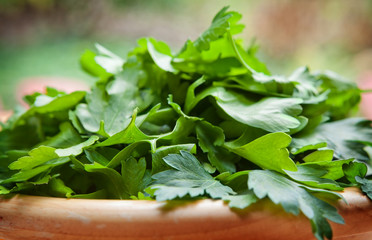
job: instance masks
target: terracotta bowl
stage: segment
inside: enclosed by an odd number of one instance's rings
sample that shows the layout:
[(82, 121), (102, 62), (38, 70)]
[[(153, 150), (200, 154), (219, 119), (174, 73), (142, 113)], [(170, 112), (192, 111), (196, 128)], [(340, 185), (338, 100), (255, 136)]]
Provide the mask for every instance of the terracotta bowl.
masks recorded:
[[(274, 205), (268, 201), (264, 201), (243, 211), (233, 211), (222, 201), (203, 200), (191, 202), (173, 201), (171, 203), (151, 201), (119, 200), (100, 200), (70, 199), (17, 195), (9, 199), (4, 198), (0, 199), (0, 239), (13, 240), (99, 240), (148, 240), (152, 239), (173, 240), (186, 240), (273, 239), (282, 240), (314, 239), (309, 221), (303, 216), (294, 216), (286, 213), (279, 207)], [(342, 239), (349, 240), (354, 239), (365, 240), (372, 239), (372, 204), (370, 200), (360, 193), (358, 189), (348, 189), (342, 193), (349, 203), (349, 206), (340, 201), (337, 206), (346, 223), (346, 225), (332, 224), (335, 239)]]

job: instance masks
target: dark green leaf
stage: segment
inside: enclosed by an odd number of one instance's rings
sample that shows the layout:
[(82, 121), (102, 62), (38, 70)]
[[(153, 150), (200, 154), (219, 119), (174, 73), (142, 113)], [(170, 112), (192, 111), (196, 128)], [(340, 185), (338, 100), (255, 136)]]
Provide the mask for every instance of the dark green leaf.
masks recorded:
[(122, 165), (121, 174), (123, 178), (125, 187), (130, 195), (137, 195), (138, 193), (143, 191), (146, 186), (150, 183), (151, 177), (145, 177), (147, 176), (146, 171), (146, 162), (144, 158), (139, 159), (138, 162), (135, 158), (131, 157), (121, 163)]
[(152, 188), (156, 189), (155, 195), (157, 200), (170, 200), (187, 196), (193, 197), (202, 196), (206, 194), (213, 198), (221, 198), (230, 194), (234, 194), (231, 188), (223, 185), (218, 181), (213, 179), (213, 178), (210, 174), (206, 172), (198, 160), (191, 154), (185, 151), (181, 151), (180, 154), (171, 154), (164, 158), (165, 162), (174, 169), (160, 172), (152, 176), (155, 180), (155, 184)]
[(255, 170), (251, 172), (250, 171), (248, 183), (249, 189), (252, 189), (257, 197), (261, 199), (267, 197), (268, 197), (276, 204), (280, 204), (284, 209), (284, 210), (293, 214), (298, 215), (300, 211), (308, 218), (310, 219), (314, 233), (318, 240), (322, 240), (325, 237), (332, 239), (332, 232), (331, 227), (327, 220), (328, 219), (337, 223), (344, 223), (342, 217), (337, 213), (337, 209), (331, 205), (315, 197), (308, 192), (299, 184), (294, 182), (275, 172), (266, 170), (265, 171), (259, 170)]
[(56, 148), (67, 148), (78, 144), (82, 142), (80, 134), (79, 134), (69, 122), (63, 122), (59, 127), (59, 133), (53, 137), (49, 138), (40, 145), (43, 145), (48, 146)]
[(291, 129), (296, 128), (300, 125), (300, 121), (294, 117), (301, 113), (302, 109), (300, 105), (302, 101), (301, 99), (293, 98), (265, 98), (258, 101), (234, 92), (225, 90), (224, 88), (218, 87), (214, 88), (208, 88), (193, 99), (186, 108), (190, 109), (203, 99), (209, 96), (213, 96), (215, 99), (218, 106), (227, 114), (232, 118), (241, 123), (268, 131), (269, 132), (275, 132), (280, 131), (287, 132)]
[(236, 171), (234, 160), (237, 158), (236, 155), (231, 153), (223, 147), (225, 141), (225, 137), (221, 128), (215, 126), (205, 121), (197, 123), (196, 130), (197, 137), (199, 141), (199, 145), (203, 152), (208, 153), (208, 158), (212, 166), (216, 167), (219, 172), (230, 172), (232, 173)]
[(295, 143), (296, 148), (304, 144), (298, 144), (298, 140), (309, 143), (314, 144), (320, 144), (326, 142), (328, 148), (334, 150), (334, 155), (336, 158), (343, 159), (355, 158), (359, 160), (367, 161), (368, 159), (367, 154), (364, 152), (363, 147), (364, 146), (363, 142), (370, 142), (372, 138), (372, 133), (371, 122), (367, 120), (359, 118), (350, 118), (342, 120), (325, 123), (320, 125), (312, 132), (303, 136), (296, 136)]
[[(79, 164), (86, 171), (90, 173), (94, 173), (99, 175), (101, 183), (105, 186), (105, 188), (108, 193), (112, 198), (125, 199), (129, 198), (129, 194), (128, 190), (125, 185), (122, 176), (115, 170), (111, 168), (103, 166), (101, 164), (94, 162), (96, 163), (90, 164), (84, 164), (80, 163), (75, 160), (75, 163)], [(102, 180), (102, 176), (104, 180), (103, 182)]]
[(357, 176), (355, 177), (356, 183), (357, 181), (360, 185), (361, 183), (361, 188), (364, 193), (372, 200), (372, 180), (370, 180)]
[(345, 176), (348, 181), (352, 183), (356, 183), (356, 179), (355, 179), (357, 176), (361, 178), (363, 178), (365, 177), (367, 172), (367, 168), (366, 164), (354, 161), (355, 162), (351, 162), (348, 164), (344, 164), (342, 167)]
[(181, 150), (188, 151), (193, 154), (196, 154), (196, 145), (194, 144), (179, 144), (181, 145), (177, 145), (165, 146), (157, 148), (155, 152), (153, 153), (152, 154), (152, 174), (155, 174), (162, 171), (170, 169), (170, 167), (164, 162), (163, 158), (170, 154), (176, 154), (180, 152)]

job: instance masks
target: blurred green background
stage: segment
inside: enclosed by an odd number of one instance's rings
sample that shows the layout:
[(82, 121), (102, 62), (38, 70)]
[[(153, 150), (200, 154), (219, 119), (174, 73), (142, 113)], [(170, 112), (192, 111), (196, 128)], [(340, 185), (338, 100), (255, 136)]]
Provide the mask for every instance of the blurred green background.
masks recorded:
[(215, 13), (226, 5), (230, 5), (230, 9), (238, 11), (243, 14), (243, 22), (247, 27), (241, 36), (248, 45), (253, 37), (260, 46), (259, 57), (268, 64), (270, 70), (277, 74), (288, 74), (299, 66), (306, 65), (313, 70), (322, 70), (329, 69), (337, 72), (354, 81), (360, 81), (372, 68), (372, 1), (328, 0), (284, 0), (280, 1), (272, 0), (255, 1), (251, 0), (232, 0), (228, 1), (214, 0), (187, 1), (175, 0), (105, 0), (63, 0), (0, 0), (0, 103), (8, 110), (16, 105), (16, 89), (19, 82), (31, 77), (44, 77), (51, 78), (56, 76), (70, 78), (91, 84), (94, 80), (80, 69), (79, 58), (86, 48), (93, 49), (95, 41), (122, 56), (134, 46), (137, 38), (150, 36), (168, 42), (176, 52), (188, 38), (194, 39), (207, 28)]

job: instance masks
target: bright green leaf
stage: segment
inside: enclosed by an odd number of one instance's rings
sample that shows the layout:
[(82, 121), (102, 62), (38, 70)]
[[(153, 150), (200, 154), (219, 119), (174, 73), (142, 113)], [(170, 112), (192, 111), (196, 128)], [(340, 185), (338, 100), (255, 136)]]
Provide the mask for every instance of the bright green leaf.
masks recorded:
[(274, 170), (279, 172), (283, 172), (283, 170), (296, 171), (297, 168), (293, 160), (289, 158), (289, 153), (287, 148), (291, 141), (291, 137), (284, 133), (279, 132), (277, 133), (273, 133), (267, 134), (253, 141), (241, 146), (237, 145), (233, 142), (227, 143), (225, 145), (229, 150), (237, 154), (254, 163), (264, 169)]
[(59, 158), (59, 156), (55, 153), (55, 149), (51, 147), (44, 146), (40, 146), (40, 147), (34, 149), (29, 152), (29, 156), (25, 156), (20, 158), (16, 161), (10, 164), (9, 168), (13, 170), (29, 170), (33, 168), (49, 161), (53, 159)]
[(223, 200), (228, 202), (229, 207), (232, 208), (243, 209), (248, 207), (252, 204), (256, 202), (257, 202), (258, 199), (252, 191), (246, 191), (246, 192), (235, 195), (230, 195), (223, 197)]
[(90, 137), (90, 138), (83, 142), (68, 148), (63, 149), (59, 149), (55, 150), (55, 153), (60, 157), (64, 157), (73, 155), (74, 156), (80, 155), (83, 151), (85, 147), (86, 148), (94, 144), (99, 138), (98, 136), (94, 135)]
[(311, 153), (303, 158), (303, 161), (307, 163), (312, 162), (320, 162), (322, 161), (327, 162), (331, 162), (333, 159), (333, 150), (318, 150)]
[(312, 187), (320, 188), (325, 189), (336, 191), (340, 191), (344, 189), (338, 185), (338, 183), (333, 180), (325, 178), (321, 178), (327, 173), (327, 170), (322, 169), (321, 167), (305, 165), (298, 165), (297, 167), (297, 171), (294, 172), (290, 171), (285, 171), (286, 174), (292, 179), (305, 185)]

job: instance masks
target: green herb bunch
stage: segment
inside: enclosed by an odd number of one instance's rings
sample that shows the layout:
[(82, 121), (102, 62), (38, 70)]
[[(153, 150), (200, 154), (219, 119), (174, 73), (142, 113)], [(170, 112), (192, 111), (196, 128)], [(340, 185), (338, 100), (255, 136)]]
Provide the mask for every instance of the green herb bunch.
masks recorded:
[(361, 92), (354, 83), (347, 82), (332, 72), (311, 73), (307, 67), (301, 67), (288, 76), (273, 75), (255, 55), (258, 46), (252, 45), (247, 50), (233, 37), (245, 28), (239, 22), (241, 14), (223, 8), (214, 18), (210, 27), (194, 41), (188, 40), (178, 54), (173, 54), (166, 43), (150, 38), (141, 39), (125, 60), (97, 44), (97, 53), (86, 50), (81, 59), (82, 68), (98, 79), (90, 92), (78, 91), (68, 94), (48, 87), (46, 94), (37, 93), (24, 97), (31, 107), (27, 110), (19, 110), (1, 127), (0, 138), (0, 194), (18, 193), (68, 198), (155, 199), (161, 201), (179, 199), (222, 199), (232, 208), (245, 208), (265, 198), (283, 207), (285, 211), (297, 215), (302, 212), (310, 221), (316, 239), (332, 238), (332, 231), (328, 220), (343, 224), (343, 219), (329, 202), (342, 197), (338, 192), (346, 187), (358, 186), (372, 199), (372, 180), (367, 179), (372, 142), (371, 122), (361, 118), (349, 118), (359, 103)]

